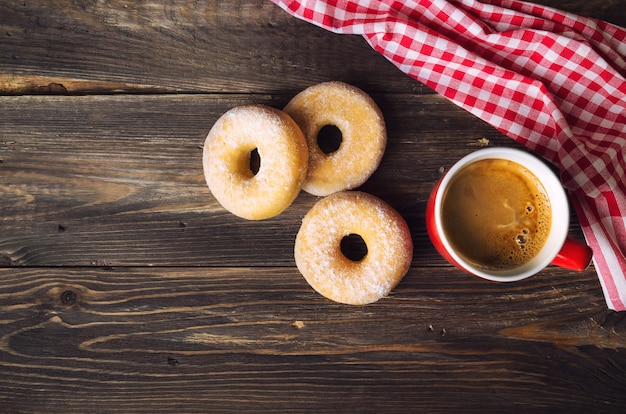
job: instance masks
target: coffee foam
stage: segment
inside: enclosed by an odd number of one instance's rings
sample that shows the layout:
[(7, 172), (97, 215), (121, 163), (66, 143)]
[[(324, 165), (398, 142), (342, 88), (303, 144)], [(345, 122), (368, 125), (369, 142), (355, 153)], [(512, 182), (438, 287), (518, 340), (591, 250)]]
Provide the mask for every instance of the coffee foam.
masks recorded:
[(451, 181), (443, 202), (443, 223), (444, 231), (453, 247), (463, 258), (477, 267), (487, 270), (502, 270), (515, 268), (524, 265), (535, 257), (543, 247), (549, 235), (551, 224), (551, 207), (545, 190), (534, 175), (521, 165), (511, 161), (500, 159), (488, 159), (475, 162), (461, 170)]

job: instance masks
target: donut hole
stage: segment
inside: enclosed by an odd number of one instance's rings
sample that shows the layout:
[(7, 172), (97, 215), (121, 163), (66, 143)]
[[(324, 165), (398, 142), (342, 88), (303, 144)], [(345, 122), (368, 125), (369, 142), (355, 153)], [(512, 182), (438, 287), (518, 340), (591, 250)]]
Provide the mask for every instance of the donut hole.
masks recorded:
[[(258, 167), (253, 166), (252, 154), (256, 149), (253, 147), (248, 148), (242, 147), (237, 149), (237, 151), (230, 154), (226, 157), (225, 162), (230, 173), (244, 180), (252, 179), (256, 174), (258, 172)], [(257, 172), (253, 171), (253, 167)], [(260, 160), (259, 165), (260, 167)]]
[(261, 163), (261, 158), (258, 151), (258, 148), (254, 148), (250, 153), (249, 160), (249, 168), (253, 175), (256, 175), (260, 169)]
[(353, 233), (346, 236), (341, 240), (340, 244), (340, 248), (343, 255), (350, 260), (354, 262), (358, 262), (364, 259), (368, 252), (367, 246), (365, 242), (361, 236)]
[(318, 133), (317, 138), (317, 144), (322, 152), (326, 154), (330, 154), (338, 150), (341, 145), (343, 139), (341, 130), (334, 125), (327, 125), (322, 127)]

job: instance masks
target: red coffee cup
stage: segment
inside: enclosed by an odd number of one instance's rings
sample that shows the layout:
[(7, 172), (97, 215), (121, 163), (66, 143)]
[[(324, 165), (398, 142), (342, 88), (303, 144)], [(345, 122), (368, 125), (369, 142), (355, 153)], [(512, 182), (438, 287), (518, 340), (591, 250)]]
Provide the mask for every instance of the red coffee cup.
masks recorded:
[[(460, 269), (485, 279), (496, 281), (516, 281), (532, 276), (551, 264), (580, 272), (588, 267), (592, 258), (592, 251), (586, 244), (568, 237), (569, 223), (569, 206), (565, 192), (558, 178), (543, 161), (525, 151), (501, 147), (493, 147), (476, 151), (459, 160), (439, 181), (432, 192), (428, 201), (426, 213), (426, 222), (428, 233), (433, 244), (438, 251), (446, 260)], [(464, 197), (453, 197), (453, 192), (464, 184), (458, 184), (471, 170), (480, 168), (478, 163), (487, 160), (494, 160), (498, 163), (505, 163), (518, 167), (535, 177), (543, 189), (543, 203), (548, 209), (543, 211), (550, 216), (549, 227), (544, 226), (542, 247), (537, 247), (534, 254), (510, 266), (490, 266), (462, 253), (459, 244), (454, 241), (459, 236), (454, 234), (456, 227), (451, 227), (448, 212), (444, 220), (444, 202), (460, 202)], [(497, 191), (488, 198), (488, 212), (494, 203), (501, 203), (509, 208), (507, 200), (499, 200), (500, 195)], [(484, 231), (489, 231), (492, 217), (485, 217)], [(488, 186), (483, 177), (477, 187)], [(472, 248), (478, 252), (483, 247), (476, 243)], [(491, 236), (482, 238), (492, 244)], [(481, 198), (480, 192), (476, 195), (472, 192), (472, 197)], [(460, 205), (459, 211), (465, 211), (464, 206)], [(483, 226), (478, 226), (476, 231), (483, 230)], [(463, 182), (470, 182), (471, 178)]]

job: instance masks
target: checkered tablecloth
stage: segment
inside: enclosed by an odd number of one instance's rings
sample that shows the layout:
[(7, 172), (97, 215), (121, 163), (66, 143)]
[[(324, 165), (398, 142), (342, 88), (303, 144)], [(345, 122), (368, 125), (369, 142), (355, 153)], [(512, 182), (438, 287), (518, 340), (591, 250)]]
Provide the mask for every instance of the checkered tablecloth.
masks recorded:
[(587, 18), (527, 2), (507, 0), (353, 0), (271, 0), (292, 15), (336, 33), (362, 35), (373, 47), (401, 70), (555, 164), (560, 168), (563, 185), (569, 190), (586, 238), (594, 253), (594, 261), (609, 309), (626, 311), (626, 29), (595, 19)]

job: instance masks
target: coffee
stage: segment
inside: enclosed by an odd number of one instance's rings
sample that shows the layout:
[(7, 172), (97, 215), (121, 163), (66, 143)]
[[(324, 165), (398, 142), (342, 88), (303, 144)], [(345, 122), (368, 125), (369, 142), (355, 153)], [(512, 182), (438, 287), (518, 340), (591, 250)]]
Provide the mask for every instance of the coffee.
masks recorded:
[(524, 265), (539, 253), (549, 236), (551, 225), (551, 208), (549, 199), (545, 190), (535, 175), (523, 166), (513, 161), (502, 159), (483, 159), (466, 166), (452, 178), (442, 203), (442, 227), (453, 248), (466, 260), (476, 267), (488, 270), (504, 270), (511, 269)]

